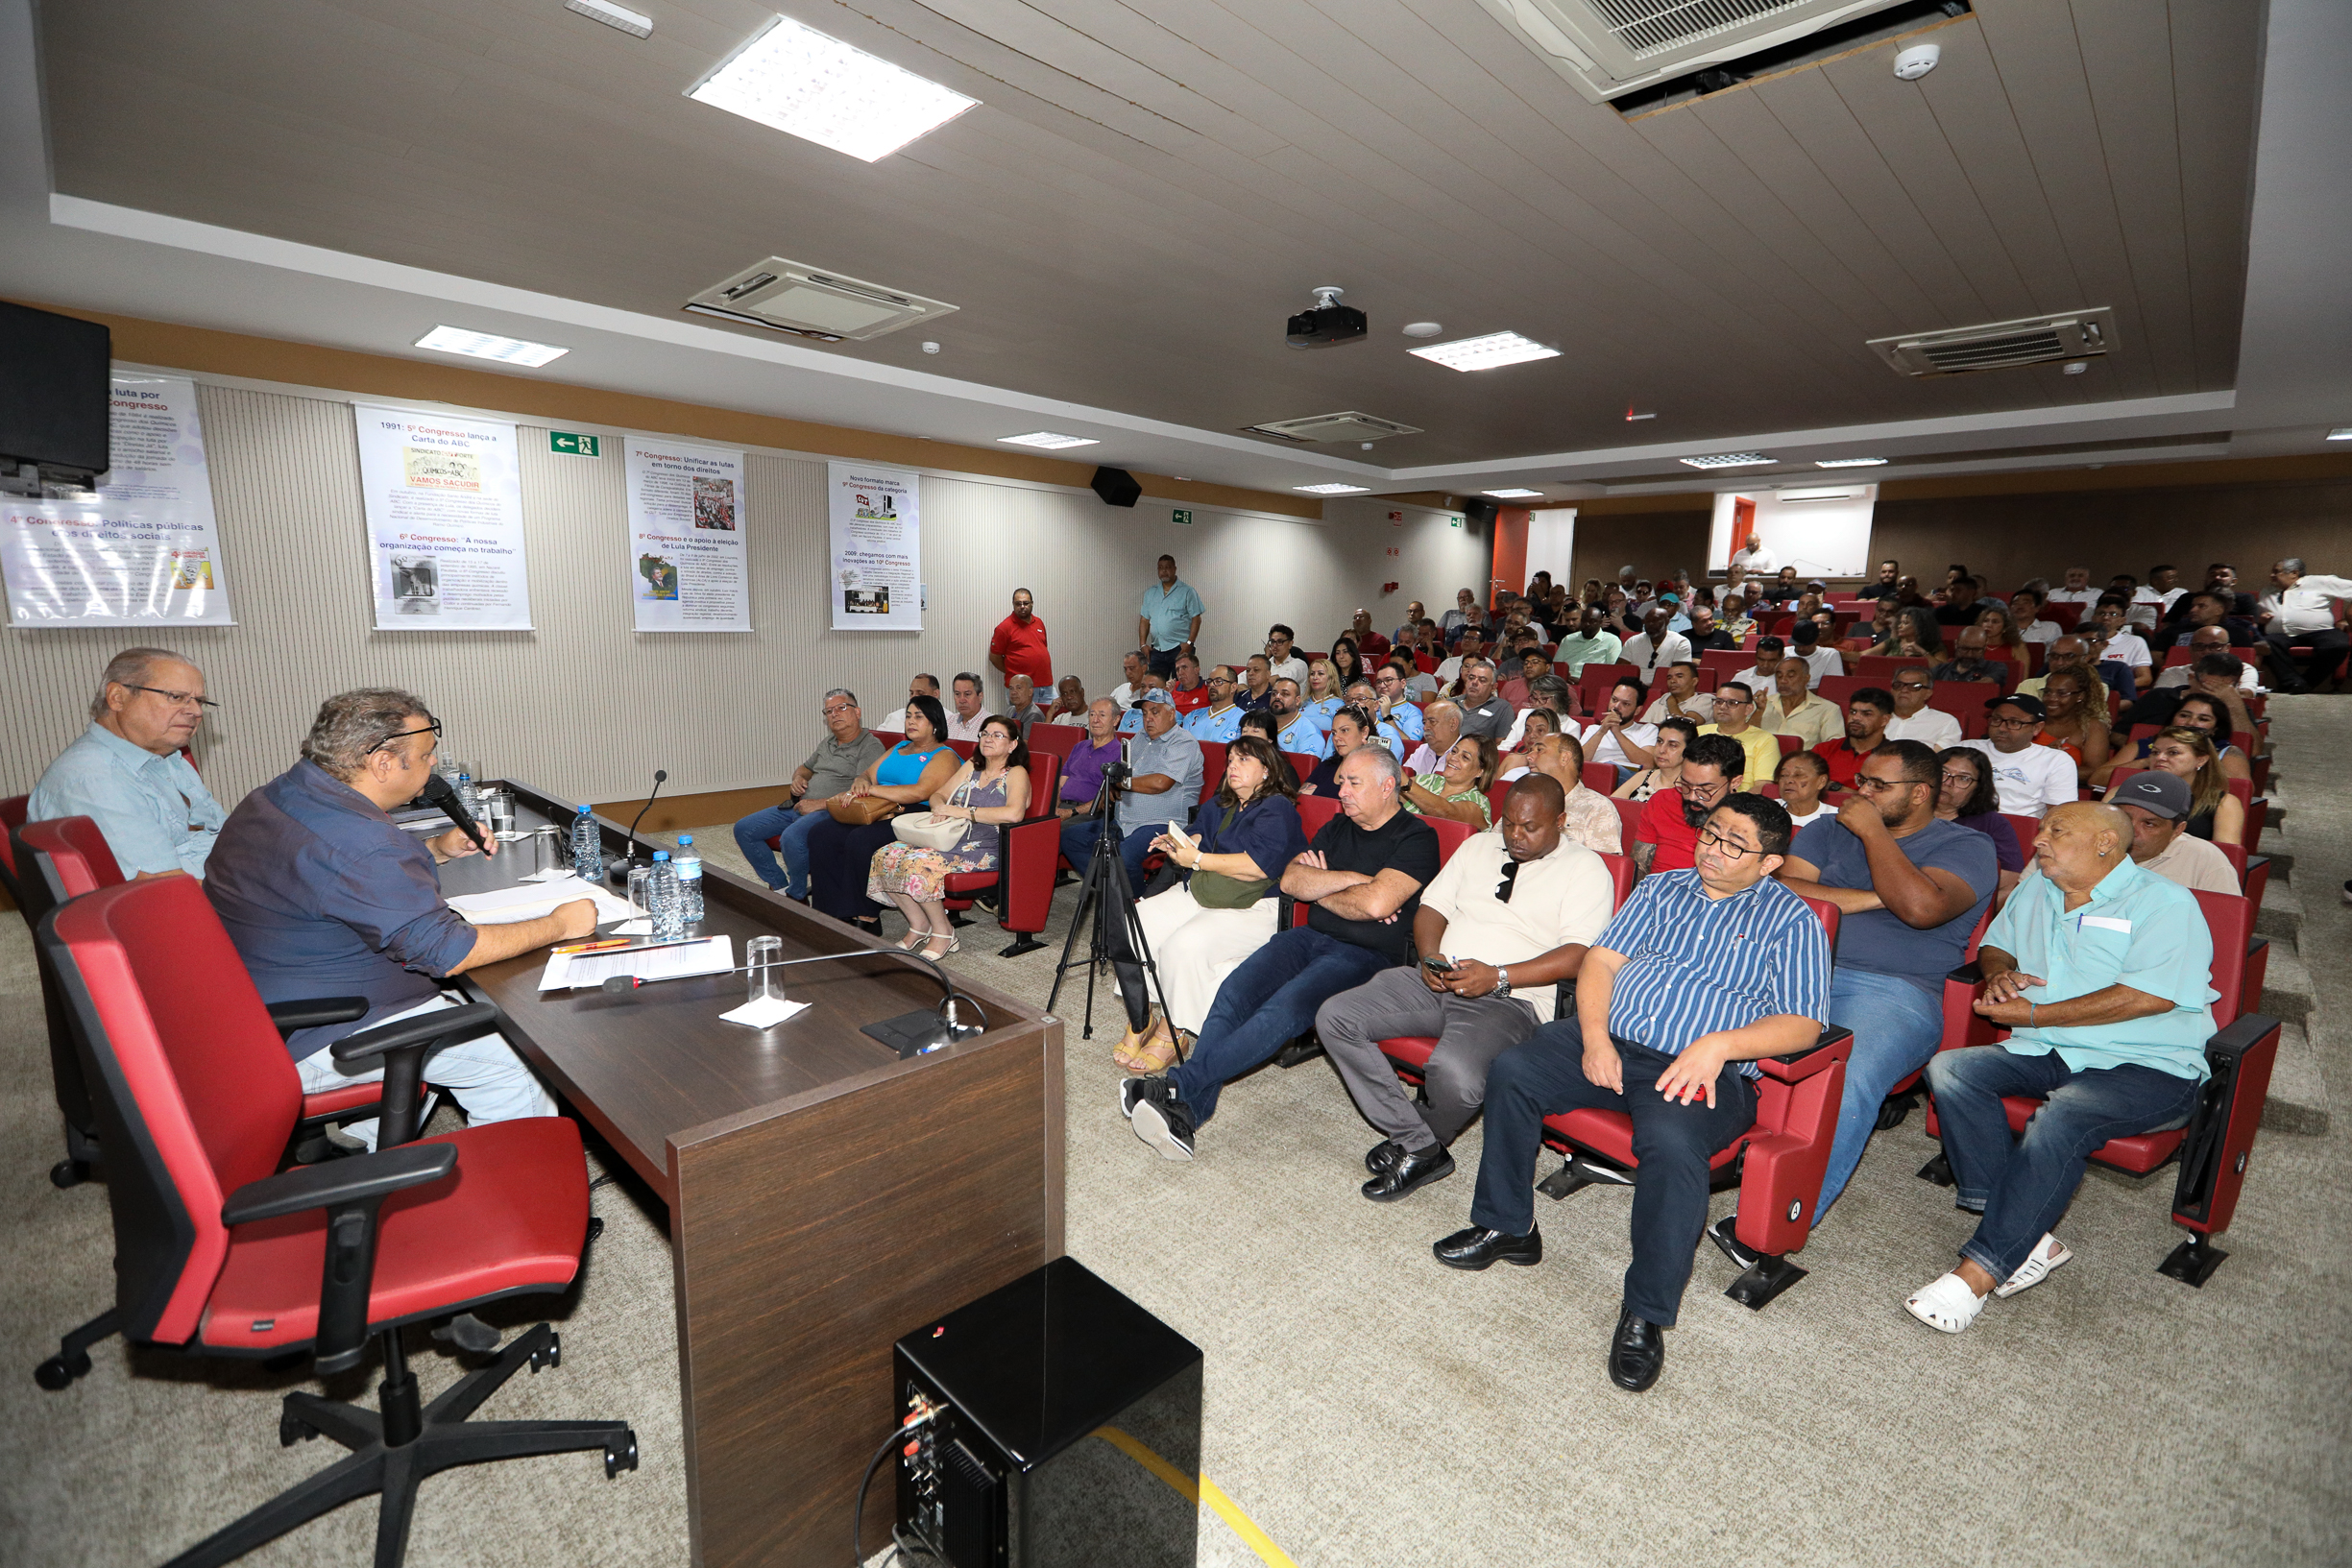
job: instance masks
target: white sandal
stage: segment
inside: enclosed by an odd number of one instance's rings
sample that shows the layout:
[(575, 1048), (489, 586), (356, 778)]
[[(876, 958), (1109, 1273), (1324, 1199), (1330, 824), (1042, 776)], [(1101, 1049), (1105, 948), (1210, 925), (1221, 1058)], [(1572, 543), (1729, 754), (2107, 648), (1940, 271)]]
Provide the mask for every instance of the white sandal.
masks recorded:
[(2005, 1299), (2041, 1282), (2049, 1273), (2071, 1260), (2073, 1253), (2050, 1233), (2046, 1233), (2025, 1261), (2006, 1281), (1996, 1287), (1991, 1294)]
[(1944, 1333), (1956, 1335), (1968, 1328), (1981, 1311), (1987, 1298), (1978, 1296), (1956, 1272), (1948, 1272), (1914, 1293), (1904, 1303), (1905, 1310), (1922, 1322)]

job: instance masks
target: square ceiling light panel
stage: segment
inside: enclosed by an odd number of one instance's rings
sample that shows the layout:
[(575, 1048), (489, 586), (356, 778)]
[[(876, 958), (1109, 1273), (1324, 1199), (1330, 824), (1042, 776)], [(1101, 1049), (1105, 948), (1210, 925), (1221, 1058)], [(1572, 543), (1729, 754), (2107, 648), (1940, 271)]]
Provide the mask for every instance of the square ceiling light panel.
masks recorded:
[(687, 94), (691, 98), (869, 162), (885, 157), (964, 112), (978, 101), (787, 17), (778, 16)]
[(1326, 483), (1291, 487), (1296, 491), (1321, 495), (1369, 494), (1369, 487), (1356, 486), (1337, 483)]
[(1534, 342), (1514, 331), (1508, 330), (1472, 338), (1411, 349), (1408, 352), (1462, 372), (1487, 370), (1559, 355), (1560, 350)]
[(1771, 465), (1779, 460), (1763, 454), (1750, 453), (1725, 453), (1677, 459), (1682, 464), (1699, 469), (1715, 469)]
[(569, 352), (568, 349), (473, 331), (442, 325), (417, 340), (414, 347), (535, 368), (546, 365)]
[(1025, 434), (997, 438), (1001, 443), (1017, 445), (1047, 449), (1062, 449), (1100, 443), (1096, 438), (1084, 438), (1048, 431), (1036, 431)]

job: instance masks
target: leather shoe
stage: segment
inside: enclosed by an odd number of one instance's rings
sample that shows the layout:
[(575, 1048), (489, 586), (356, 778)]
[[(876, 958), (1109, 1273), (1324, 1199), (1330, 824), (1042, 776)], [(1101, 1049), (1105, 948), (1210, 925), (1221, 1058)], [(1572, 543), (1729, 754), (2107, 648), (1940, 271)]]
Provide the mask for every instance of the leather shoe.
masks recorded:
[[(1364, 1165), (1369, 1173), (1378, 1174), (1394, 1165), (1403, 1152), (1402, 1146), (1394, 1140), (1384, 1140), (1368, 1150), (1364, 1158)], [(2346, 904), (2352, 904), (2352, 883), (2347, 883)]]
[(1531, 1266), (1541, 1262), (1542, 1251), (1540, 1228), (1533, 1226), (1524, 1238), (1476, 1226), (1458, 1231), (1433, 1244), (1433, 1256), (1447, 1266), (1467, 1270), (1483, 1270), (1498, 1260), (1519, 1266)]
[(1656, 1381), (1661, 1368), (1664, 1353), (1663, 1329), (1642, 1318), (1629, 1308), (1623, 1309), (1612, 1341), (1609, 1358), (1609, 1371), (1612, 1382), (1629, 1391), (1646, 1391)]
[(1404, 1151), (1393, 1164), (1361, 1186), (1362, 1195), (1370, 1200), (1384, 1202), (1396, 1200), (1422, 1187), (1455, 1173), (1456, 1164), (1443, 1145), (1436, 1145), (1425, 1150)]

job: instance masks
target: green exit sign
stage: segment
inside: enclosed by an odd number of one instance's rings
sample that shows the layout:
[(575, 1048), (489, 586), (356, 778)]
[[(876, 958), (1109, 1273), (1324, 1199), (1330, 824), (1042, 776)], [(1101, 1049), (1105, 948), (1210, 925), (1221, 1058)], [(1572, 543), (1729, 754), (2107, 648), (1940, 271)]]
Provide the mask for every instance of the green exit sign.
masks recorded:
[(551, 431), (549, 435), (550, 451), (557, 454), (600, 457), (599, 439), (596, 435)]
[(1172, 514), (1174, 523), (1180, 525), (1191, 525), (1194, 521), (1193, 512), (1188, 509), (1174, 509)]

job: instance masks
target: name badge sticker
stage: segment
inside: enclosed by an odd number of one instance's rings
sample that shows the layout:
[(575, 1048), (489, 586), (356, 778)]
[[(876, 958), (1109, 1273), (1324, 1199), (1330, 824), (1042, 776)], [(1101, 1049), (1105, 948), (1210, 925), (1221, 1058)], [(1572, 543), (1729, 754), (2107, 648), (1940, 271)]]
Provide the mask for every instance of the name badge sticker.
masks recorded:
[(2091, 915), (2087, 915), (2081, 918), (2080, 926), (2087, 928), (2113, 930), (2127, 934), (2133, 930), (2132, 922), (2119, 918)]

